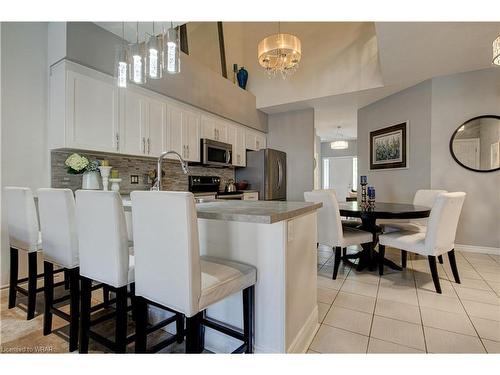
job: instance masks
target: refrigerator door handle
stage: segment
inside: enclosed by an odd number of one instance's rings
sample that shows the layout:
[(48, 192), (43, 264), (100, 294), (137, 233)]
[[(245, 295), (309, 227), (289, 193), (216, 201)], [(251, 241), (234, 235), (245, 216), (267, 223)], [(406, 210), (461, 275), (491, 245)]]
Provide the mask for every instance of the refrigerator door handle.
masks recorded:
[(277, 189), (280, 190), (281, 190), (282, 178), (282, 165), (280, 160), (277, 160), (278, 168), (278, 176)]

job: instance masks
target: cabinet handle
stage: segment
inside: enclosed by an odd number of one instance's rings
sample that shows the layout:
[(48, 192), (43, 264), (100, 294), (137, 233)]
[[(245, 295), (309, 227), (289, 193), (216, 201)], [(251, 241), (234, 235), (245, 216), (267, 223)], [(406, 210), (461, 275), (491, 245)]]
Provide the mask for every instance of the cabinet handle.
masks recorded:
[(116, 133), (116, 150), (119, 151), (119, 133)]
[(147, 141), (147, 151), (148, 149), (147, 153), (150, 154), (151, 145), (150, 138), (148, 138)]
[(258, 140), (256, 142), (256, 147), (258, 151), (260, 147), (260, 144)]
[(189, 158), (190, 151), (189, 150), (189, 145), (186, 145), (187, 151), (187, 157), (185, 158)]
[(143, 137), (142, 140), (142, 151), (144, 155), (146, 152), (145, 137)]
[(186, 155), (186, 145), (183, 145), (183, 156), (185, 159)]

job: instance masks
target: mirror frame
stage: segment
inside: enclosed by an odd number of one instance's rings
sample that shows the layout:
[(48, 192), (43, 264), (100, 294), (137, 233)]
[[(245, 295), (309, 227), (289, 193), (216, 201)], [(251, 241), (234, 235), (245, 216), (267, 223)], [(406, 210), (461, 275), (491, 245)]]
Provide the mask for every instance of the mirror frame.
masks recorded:
[(464, 168), (474, 172), (487, 173), (498, 171), (500, 170), (500, 166), (494, 169), (485, 170), (481, 170), (475, 169), (465, 165), (460, 161), (458, 159), (455, 154), (453, 150), (453, 141), (458, 132), (460, 128), (468, 123), (478, 119), (485, 118), (492, 118), (496, 119), (500, 121), (500, 116), (498, 115), (481, 115), (470, 119), (461, 124), (453, 133), (450, 139), (449, 145), (449, 149), (452, 157), (455, 161), (458, 164)]

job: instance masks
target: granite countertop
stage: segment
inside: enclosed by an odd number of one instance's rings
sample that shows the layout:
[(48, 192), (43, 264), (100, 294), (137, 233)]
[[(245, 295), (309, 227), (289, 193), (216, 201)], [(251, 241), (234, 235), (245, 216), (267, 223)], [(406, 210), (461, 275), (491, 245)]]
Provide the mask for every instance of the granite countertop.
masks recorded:
[[(312, 212), (322, 207), (321, 203), (298, 202), (284, 201), (254, 201), (232, 200), (228, 201), (222, 200), (215, 200), (196, 204), (197, 213), (198, 219), (207, 219), (246, 222), (270, 224), (296, 217), (306, 213)], [(123, 202), (125, 210), (131, 210), (131, 201), (125, 198)]]

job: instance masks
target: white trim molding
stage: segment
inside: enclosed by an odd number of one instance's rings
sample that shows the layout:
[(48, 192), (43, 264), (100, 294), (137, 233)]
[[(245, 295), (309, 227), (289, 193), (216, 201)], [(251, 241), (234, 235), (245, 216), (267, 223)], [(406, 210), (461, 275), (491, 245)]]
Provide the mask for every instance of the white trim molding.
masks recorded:
[(459, 244), (455, 244), (455, 250), (459, 251), (475, 253), (479, 253), (496, 255), (500, 255), (500, 248), (493, 247), (479, 246), (465, 245)]

